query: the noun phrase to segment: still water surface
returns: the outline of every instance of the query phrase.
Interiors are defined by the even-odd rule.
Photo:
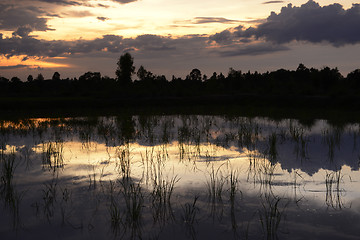
[[[263,118],[183,115],[167,116],[129,116],[51,119],[26,119],[14,121],[1,121],[0,132],[1,153],[0,158],[0,202],[1,206],[0,223],[0,239],[214,239],[358,239],[360,223],[360,179],[359,168],[360,146],[360,124],[332,125],[324,120],[318,120],[305,125],[296,120],[286,119],[279,121]]]

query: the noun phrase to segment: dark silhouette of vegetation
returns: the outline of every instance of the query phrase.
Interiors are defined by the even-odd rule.
[[[254,100],[266,103],[269,98],[275,103],[285,103],[289,105],[293,102],[301,102],[306,99],[306,104],[310,104],[314,101],[322,101],[322,104],[327,104],[329,99],[347,99],[339,102],[338,106],[344,103],[360,103],[360,68],[350,72],[346,77],[342,76],[338,69],[326,67],[321,69],[309,68],[300,63],[296,70],[279,69],[275,71],[262,73],[256,72],[244,72],[230,68],[226,76],[221,73],[214,72],[210,77],[202,74],[200,70],[196,68],[192,69],[185,79],[173,76],[170,81],[163,75],[156,75],[141,66],[135,72],[134,61],[130,53],[124,53],[117,61],[116,78],[102,76],[100,72],[86,72],[78,78],[68,79],[61,79],[60,73],[55,72],[51,79],[45,79],[41,73],[34,79],[32,75],[27,76],[27,81],[22,81],[15,76],[10,80],[0,76],[0,99],[16,98],[19,103],[23,99],[52,99],[57,98],[61,101],[76,102],[77,98],[86,102],[86,99],[96,99],[100,104],[117,103],[133,102],[133,100],[146,104],[173,101],[174,105],[185,102],[191,104],[200,102],[209,104],[216,103],[221,104],[224,98],[226,103],[233,102],[249,104]],[[132,76],[136,73],[137,78],[133,81]]]
[[[135,72],[135,68],[133,65],[133,59],[130,53],[126,53],[120,57],[117,63],[118,66],[116,71],[116,75],[119,82],[123,84],[130,84],[132,79],[131,78],[132,74]]]

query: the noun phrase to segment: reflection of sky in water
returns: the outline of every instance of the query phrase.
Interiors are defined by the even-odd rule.
[[[1,134],[2,154],[2,177],[4,173],[4,163],[15,155],[15,171],[11,184],[12,188],[6,187],[6,179],[2,178],[1,196],[5,207],[0,222],[0,232],[9,238],[30,239],[38,237],[49,237],[52,231],[59,232],[62,238],[81,238],[111,236],[110,211],[112,204],[110,190],[113,183],[117,192],[116,198],[121,198],[120,190],[123,173],[120,159],[131,161],[129,173],[134,182],[140,183],[144,194],[142,231],[152,233],[144,238],[159,236],[161,240],[173,232],[179,232],[179,239],[195,235],[199,238],[216,239],[221,236],[256,239],[261,238],[300,239],[311,236],[318,239],[356,239],[360,213],[359,168],[359,125],[331,126],[325,121],[317,121],[311,126],[304,127],[295,120],[276,121],[262,118],[237,118],[229,119],[211,116],[149,116],[119,118],[39,119],[14,123],[3,121]],[[175,181],[172,197],[174,219],[161,224],[153,223],[153,192],[155,180],[168,184]],[[190,225],[184,224],[183,215],[196,197],[197,222]],[[233,173],[236,178],[236,198],[232,203],[230,177]],[[209,190],[212,180],[219,193],[210,201]],[[124,203],[119,200],[121,214],[125,214]],[[274,211],[274,217],[269,217],[268,212]],[[213,226],[210,232],[205,230]],[[125,232],[125,239],[130,236]]]

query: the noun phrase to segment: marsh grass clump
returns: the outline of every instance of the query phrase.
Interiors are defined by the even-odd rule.
[[[237,170],[232,170],[231,169],[230,174],[228,177],[229,181],[229,185],[230,201],[232,203],[234,203],[236,194],[238,192],[238,188],[239,178]]]
[[[118,198],[118,194],[116,193],[115,184],[114,182],[110,181],[109,184],[109,189],[110,203],[108,207],[108,209],[110,217],[110,225],[113,232],[115,236],[119,235],[122,229],[123,225],[122,212],[121,205]]]
[[[116,152],[117,158],[116,167],[117,165],[118,170],[122,175],[123,178],[130,178],[131,170],[131,159],[130,148],[129,144],[124,145],[126,146],[120,147],[118,148]]]
[[[222,166],[224,166],[225,163],[221,165],[215,170],[213,164],[209,173],[209,178],[208,178],[206,183],[208,192],[208,199],[210,206],[210,214],[212,217],[214,221],[215,217],[217,217],[220,221],[223,215],[223,201],[222,197],[224,189],[224,187],[227,181],[227,178],[223,176],[223,174],[221,170]]]
[[[306,137],[304,128],[295,126],[294,125],[292,122],[290,122],[289,131],[291,139],[292,140],[295,142],[295,146],[294,151],[296,155],[296,157],[302,159],[300,160],[305,160],[309,158],[308,153],[308,144],[310,141],[308,137]]]
[[[226,178],[223,177],[221,170],[221,167],[225,164],[221,164],[215,171],[214,166],[213,164],[209,173],[209,178],[208,178],[206,183],[208,191],[209,200],[212,202],[214,202],[217,200],[221,201],[222,199],[222,195],[224,186],[226,182]]]
[[[159,177],[159,174],[155,180],[154,178],[153,185],[153,189],[151,193],[151,199],[153,212],[154,222],[160,221],[164,223],[165,222],[173,217],[172,211],[171,198],[174,188],[175,185],[179,180],[177,176],[173,176],[170,180],[165,179],[160,175]]]
[[[0,156],[1,171],[0,192],[1,199],[4,201],[5,206],[9,208],[12,214],[13,226],[14,230],[21,226],[20,215],[20,204],[24,193],[19,193],[15,190],[14,177],[16,167],[15,162],[16,158],[14,149],[13,148],[9,154],[5,154],[3,150],[1,151]]]
[[[345,190],[340,187],[342,181],[343,183],[343,175],[341,174],[341,170],[334,172],[327,172],[325,177],[326,193],[326,205],[334,209],[340,209],[344,208],[344,204],[342,200],[342,195],[344,191]]]
[[[259,210],[259,217],[261,225],[262,230],[264,234],[264,237],[269,240],[278,239],[278,232],[280,225],[284,218],[284,216],[285,210],[288,204],[288,202],[284,203],[286,204],[281,204],[282,198],[275,196],[267,194],[265,194],[265,195],[262,199],[262,209]]]
[[[126,228],[130,230],[130,235],[132,239],[136,238],[135,236],[141,238],[142,216],[143,211],[144,197],[140,183],[133,182],[131,178],[124,178],[119,181],[121,188],[121,192],[124,198],[125,203],[124,224]]]
[[[238,145],[241,149],[245,147],[249,150],[254,150],[256,147],[256,142],[261,131],[261,130],[258,124],[254,123],[250,120],[246,121],[245,120],[241,120],[239,124],[237,135]]]
[[[53,179],[52,181],[44,184],[44,189],[42,189],[43,197],[43,207],[44,213],[48,221],[50,222],[50,219],[53,218],[55,210],[55,208],[54,204],[56,203],[57,199],[57,179]]]
[[[328,158],[330,162],[333,162],[334,161],[335,151],[336,147],[339,151],[340,150],[341,140],[342,130],[338,128],[334,128],[336,129],[327,129],[322,132],[323,139],[322,142],[327,145],[328,149]]]
[[[51,170],[55,171],[60,168],[64,168],[64,160],[63,151],[64,145],[63,141],[57,141],[53,142],[49,142],[45,143],[43,141],[42,148],[42,159],[43,167],[48,169]]]
[[[270,162],[273,163],[277,162],[278,153],[277,146],[278,138],[276,133],[273,133],[269,136],[268,141],[268,145],[266,153],[267,153],[268,157]]]
[[[252,178],[254,183],[255,184],[259,183],[261,187],[270,187],[272,186],[275,175],[275,171],[278,165],[277,163],[273,163],[269,161],[265,156],[261,157],[255,157],[249,160],[249,167],[247,171],[248,172],[247,179],[248,182]]]
[[[165,166],[168,155],[166,151],[163,149],[157,153],[156,157],[156,161],[151,161],[152,165],[151,166],[151,171],[152,181],[151,179],[152,189],[150,195],[152,206],[153,212],[154,222],[160,221],[164,223],[168,219],[173,217],[172,213],[171,202],[171,197],[173,193],[175,184],[179,181],[179,178],[175,175],[169,179],[164,176]]]
[[[195,200],[191,203],[185,203],[182,207],[182,215],[181,217],[183,226],[185,227],[186,234],[193,239],[196,239],[196,233],[194,224],[197,222],[196,216],[197,218],[197,214],[200,210],[196,205],[198,198],[198,196],[195,196],[194,199]]]
[[[14,191],[10,190],[13,188],[13,179],[16,166],[15,163],[15,158],[16,158],[15,154],[15,150],[13,149],[10,154],[5,154],[2,150],[1,155],[1,187],[2,191],[5,195],[6,196],[12,192]],[[9,198],[11,199],[10,195]],[[7,197],[4,198],[7,199]]]

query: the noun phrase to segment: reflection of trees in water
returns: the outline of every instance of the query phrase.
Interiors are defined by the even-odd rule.
[[[331,164],[332,162],[333,164],[335,153],[335,149],[336,149],[340,150],[341,142],[341,138],[343,131],[343,129],[339,128],[329,128],[331,129],[327,129],[323,130],[322,134],[323,138],[323,142],[328,148],[328,158]]]
[[[284,145],[295,146],[293,153],[301,160],[311,158],[307,146],[317,137],[311,135],[311,131],[291,120],[280,123],[269,122],[248,118],[228,118],[208,116],[128,116],[91,119],[61,119],[45,121],[41,124],[34,121],[18,123],[9,128],[3,127],[2,131],[4,135],[0,139],[9,139],[18,134],[32,138],[33,142],[43,143],[41,152],[44,166],[55,171],[44,171],[48,174],[61,174],[66,171],[56,171],[64,166],[65,143],[69,139],[80,139],[83,148],[87,149],[105,143],[109,160],[93,166],[93,175],[89,175],[89,187],[70,189],[61,183],[61,178],[50,181],[44,181],[39,199],[33,204],[46,219],[54,225],[59,218],[62,224],[76,227],[89,226],[96,228],[96,221],[105,219],[116,236],[127,238],[146,238],[150,236],[161,236],[162,231],[174,227],[185,228],[190,237],[194,238],[201,233],[197,226],[210,221],[221,226],[228,226],[235,239],[253,235],[259,227],[266,239],[276,239],[281,229],[288,200],[275,195],[277,174],[281,169],[281,161],[286,161],[281,154]],[[189,162],[194,164],[193,172],[205,174],[204,184],[194,195],[183,197],[177,190],[178,179],[174,167],[170,172],[168,163],[172,161],[187,167]],[[10,203],[15,201],[14,209],[18,209],[22,195],[16,195],[13,182],[15,164],[9,160],[12,155],[2,158],[1,195],[10,208]],[[325,179],[326,193],[325,203],[332,208],[341,209],[345,206],[341,198],[344,191],[341,186],[343,175],[339,172],[328,172]],[[219,156],[218,152],[223,146],[247,156],[248,169],[239,169],[230,165],[237,162],[227,156]],[[334,130],[330,128],[322,132],[323,141],[330,149],[340,147],[343,129]],[[251,198],[241,191],[240,174],[247,174],[248,180],[254,183],[254,188],[261,189],[251,201],[243,199]],[[295,169],[286,184],[296,192],[300,184],[301,174]],[[79,214],[79,203],[72,204],[78,196],[89,201],[80,207],[97,209],[91,213],[91,217]],[[138,142],[142,148],[139,152],[131,151],[131,142]],[[115,167],[109,171],[114,178],[108,179],[101,169]],[[169,153],[168,148],[174,145],[178,141],[177,153]],[[140,154],[141,158],[134,164],[134,154]],[[110,152],[111,146],[116,146],[115,152]],[[32,151],[31,158],[36,159],[36,153]],[[200,171],[198,167],[202,164],[203,159],[205,163]],[[3,140],[4,150],[8,145]],[[95,174],[100,168],[100,177]],[[296,204],[300,204],[295,195]],[[182,198],[186,200],[177,201]]]

